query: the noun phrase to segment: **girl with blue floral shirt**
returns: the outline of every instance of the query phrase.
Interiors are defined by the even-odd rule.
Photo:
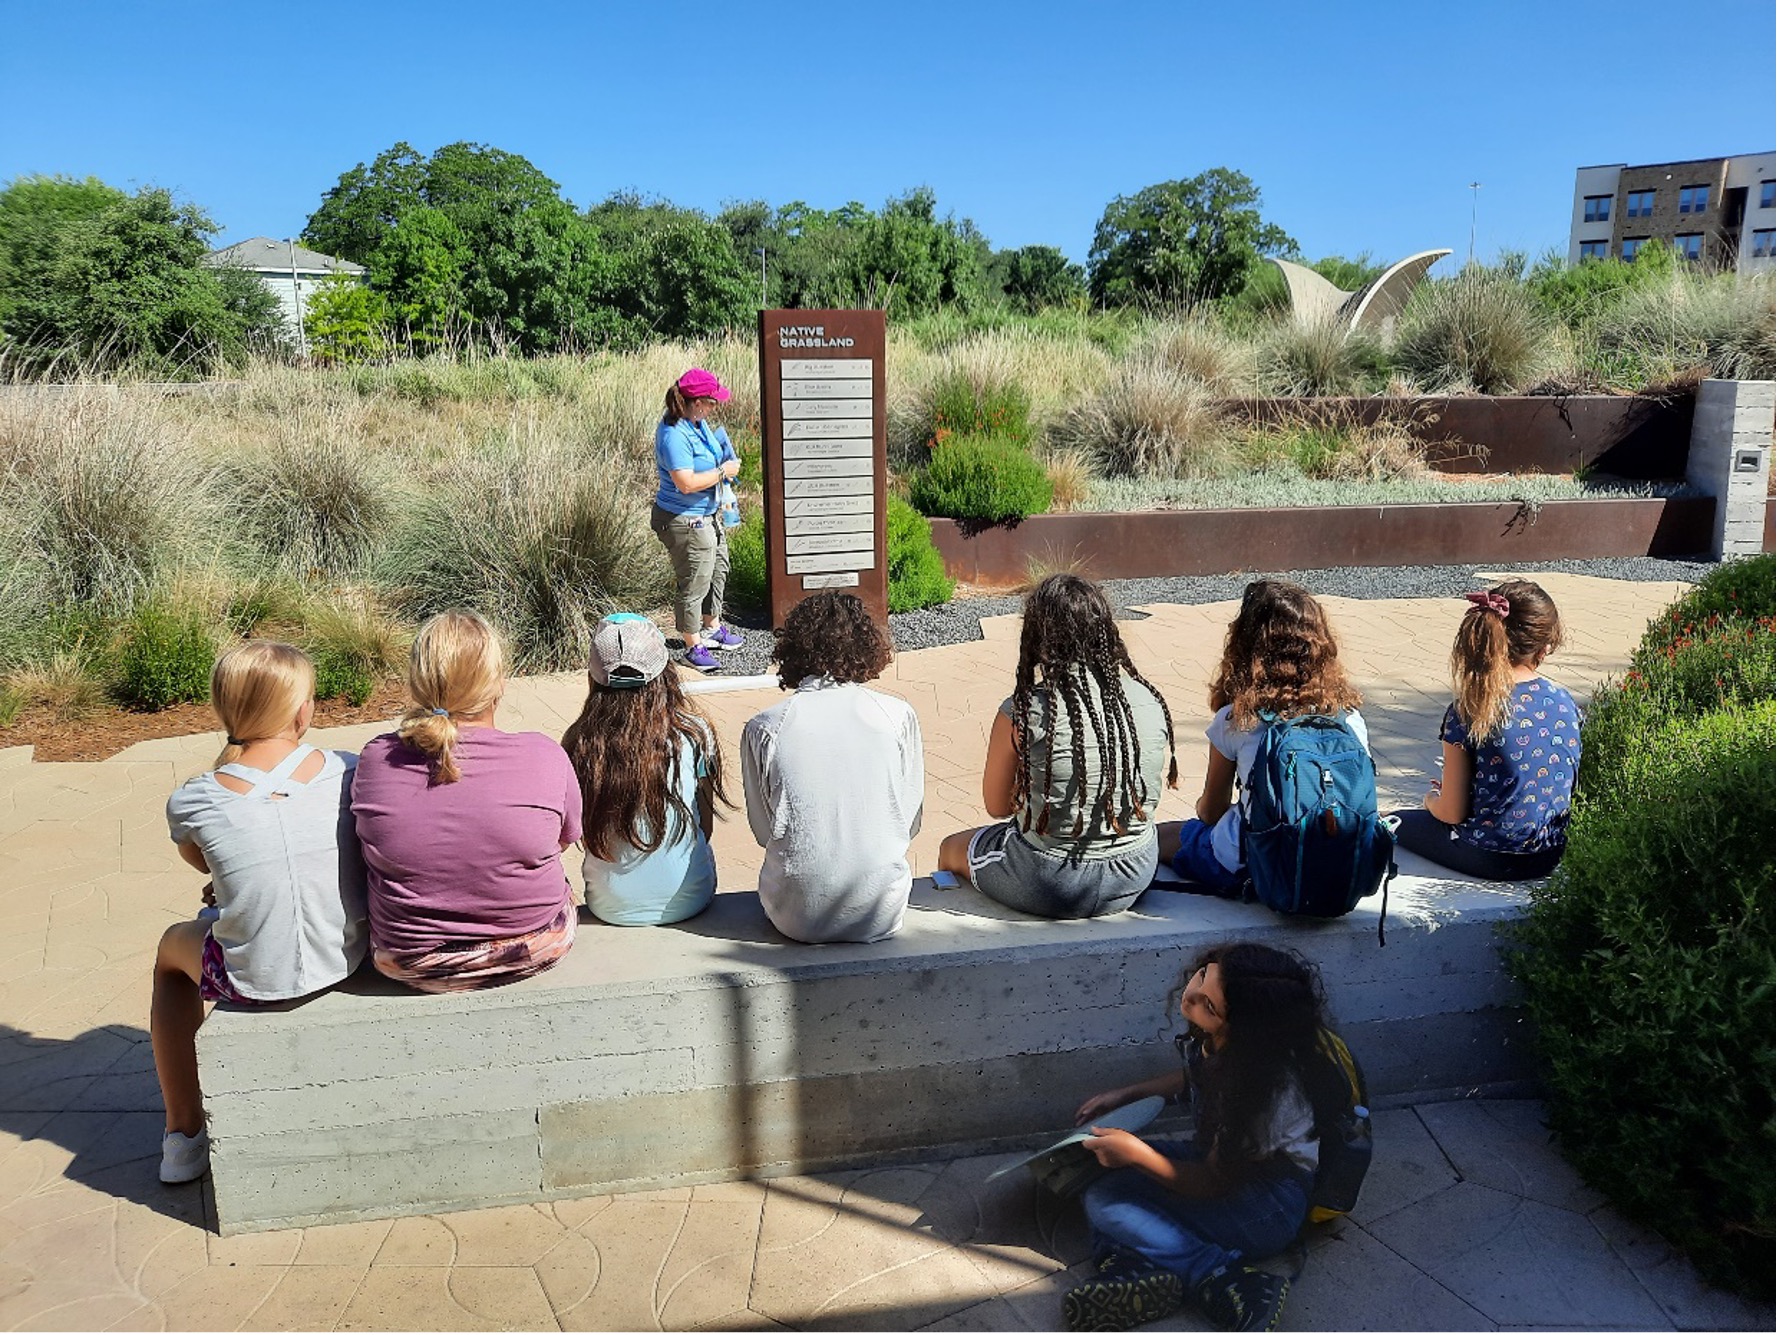
[[[1422,810],[1399,813],[1398,844],[1451,870],[1488,880],[1525,880],[1550,874],[1562,855],[1580,752],[1579,715],[1569,691],[1540,675],[1540,664],[1563,640],[1557,607],[1539,585],[1526,580],[1508,580],[1483,593],[1473,593],[1451,654],[1455,697],[1442,723],[1442,773],[1433,781]]]

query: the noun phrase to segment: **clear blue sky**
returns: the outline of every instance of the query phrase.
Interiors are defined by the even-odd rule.
[[[46,172],[168,187],[211,212],[227,241],[294,234],[341,172],[404,138],[424,152],[461,138],[524,154],[583,206],[625,188],[711,211],[734,199],[874,204],[921,183],[935,189],[942,208],[973,219],[996,247],[1047,242],[1082,260],[1103,207],[1116,195],[1223,164],[1252,176],[1265,209],[1312,257],[1368,250],[1380,259],[1440,245],[1464,253],[1476,179],[1480,254],[1512,246],[1537,253],[1566,241],[1575,167],[1774,150],[1776,13],[1772,0],[1495,3],[988,3],[900,0],[896,3],[507,3],[235,5],[13,0],[0,50],[0,179]]]

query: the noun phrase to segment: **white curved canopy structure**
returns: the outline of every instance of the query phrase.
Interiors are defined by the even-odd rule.
[[[1346,292],[1312,269],[1290,261],[1272,258],[1282,273],[1288,287],[1293,318],[1299,322],[1338,321],[1347,333],[1363,327],[1382,330],[1390,325],[1401,314],[1416,286],[1423,280],[1432,265],[1453,252],[1447,248],[1416,253],[1394,263],[1359,292]]]

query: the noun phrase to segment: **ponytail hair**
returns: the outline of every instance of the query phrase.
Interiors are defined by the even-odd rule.
[[[500,696],[505,675],[505,652],[499,636],[489,622],[475,612],[456,611],[437,614],[421,627],[412,646],[407,683],[412,705],[399,721],[397,732],[404,742],[430,757],[433,783],[454,783],[462,777],[454,753],[459,734],[458,719],[478,716],[491,709]]]
[[[251,640],[223,654],[213,666],[210,689],[212,706],[226,733],[227,743],[213,764],[212,769],[238,761],[247,743],[274,737],[290,727],[304,705],[314,697],[315,671],[311,660],[299,649],[287,643],[265,640]]]
[[[1518,579],[1501,582],[1482,595],[1475,595],[1455,639],[1450,662],[1457,712],[1474,747],[1499,734],[1511,722],[1515,667],[1532,663],[1563,644],[1563,628],[1556,605],[1537,583]]]
[[[667,425],[674,425],[686,417],[691,400],[676,383],[670,385],[665,395],[663,423]]]

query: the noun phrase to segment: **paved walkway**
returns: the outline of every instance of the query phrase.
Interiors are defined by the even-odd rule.
[[[1079,1211],[1055,1205],[1017,1177],[984,1183],[1003,1156],[218,1239],[203,1187],[163,1188],[155,1179],[161,1116],[145,1029],[152,949],[165,925],[195,911],[198,880],[173,857],[161,812],[168,791],[215,754],[215,736],[144,742],[106,763],[35,765],[19,750],[0,755],[0,1328],[191,1329],[854,1327],[964,1329],[1053,1328],[1057,1297],[1087,1253]],[[1536,1104],[1436,1104],[1381,1113],[1376,1164],[1356,1219],[1323,1233],[1288,1304],[1290,1328],[1773,1327],[1775,1316],[1705,1290],[1663,1243],[1604,1208],[1547,1145]],[[1445,697],[1444,660],[1460,607],[1454,600],[1326,601],[1362,690],[1386,793],[1413,800],[1423,786]],[[983,642],[902,655],[883,684],[918,708],[927,745],[929,796],[916,865],[930,869],[941,836],[982,819],[976,784],[990,721],[1012,678],[1017,621],[987,620]],[[1136,661],[1172,702],[1182,751],[1182,788],[1163,803],[1162,818],[1187,815],[1204,767],[1205,689],[1233,604],[1154,607],[1124,626]],[[1550,673],[1580,693],[1622,665],[1642,625],[1679,587],[1538,575],[1565,611],[1572,636]],[[559,734],[579,706],[581,678],[568,674],[513,683],[501,722]],[[720,884],[746,894],[760,861],[739,815],[718,828]],[[778,694],[770,689],[705,697],[724,739]],[[380,729],[373,725],[320,732],[314,740],[354,748]]]

